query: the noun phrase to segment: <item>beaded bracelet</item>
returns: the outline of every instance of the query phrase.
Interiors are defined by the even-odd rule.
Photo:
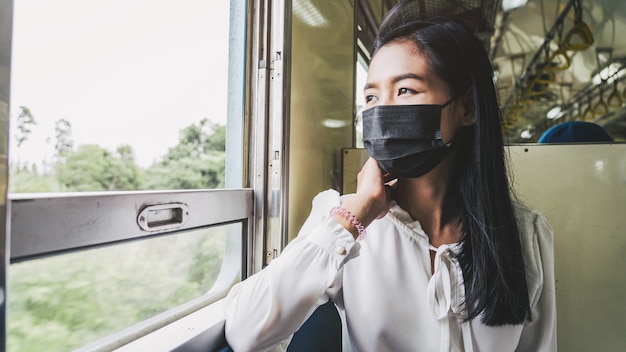
[[[365,229],[360,220],[356,218],[356,216],[347,210],[343,208],[339,207],[333,207],[330,211],[331,215],[337,214],[348,220],[352,224],[357,228],[358,235],[356,240],[359,241],[364,239],[366,234]]]

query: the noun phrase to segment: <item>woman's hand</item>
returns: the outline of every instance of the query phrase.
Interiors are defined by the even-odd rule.
[[[356,194],[345,198],[342,203],[341,207],[349,211],[359,219],[365,228],[374,220],[382,217],[388,212],[390,199],[391,187],[387,182],[393,179],[392,175],[383,173],[374,159],[369,158],[359,173],[357,179],[357,189]],[[352,224],[348,221],[335,214],[335,219],[345,227],[356,237],[358,233]]]

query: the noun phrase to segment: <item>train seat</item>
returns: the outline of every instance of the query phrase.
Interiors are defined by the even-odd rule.
[[[341,340],[342,331],[341,320],[336,308],[332,302],[328,302],[318,307],[309,318],[294,335],[287,349],[288,352],[316,352],[320,351],[331,352],[338,352],[342,350],[342,338]],[[233,352],[230,346],[225,345],[214,352]]]
[[[562,143],[585,142],[612,142],[613,140],[604,128],[594,123],[579,121],[569,121],[552,127],[542,134],[538,141],[539,144],[552,143]]]

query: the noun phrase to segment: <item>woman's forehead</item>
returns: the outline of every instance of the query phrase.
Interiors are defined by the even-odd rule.
[[[385,82],[392,81],[402,76],[413,75],[419,77],[424,83],[431,84],[438,80],[431,67],[427,58],[416,46],[413,42],[407,40],[403,41],[398,41],[389,43],[380,48],[370,62],[367,81],[371,84],[381,84]]]

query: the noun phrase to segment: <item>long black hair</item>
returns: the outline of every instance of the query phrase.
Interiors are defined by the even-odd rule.
[[[519,324],[532,319],[519,230],[514,211],[512,192],[506,167],[501,115],[494,80],[494,72],[483,44],[462,19],[447,16],[415,14],[410,7],[412,2],[402,2],[391,10],[381,25],[375,44],[374,53],[384,45],[398,41],[411,40],[428,61],[435,74],[447,83],[453,96],[463,96],[470,88],[473,93],[475,123],[458,131],[455,140],[457,162],[455,176],[452,180],[451,191],[459,201],[460,222],[463,232],[460,251],[457,257],[463,273],[465,285],[465,307],[468,321],[480,315],[483,323],[492,326]]]

